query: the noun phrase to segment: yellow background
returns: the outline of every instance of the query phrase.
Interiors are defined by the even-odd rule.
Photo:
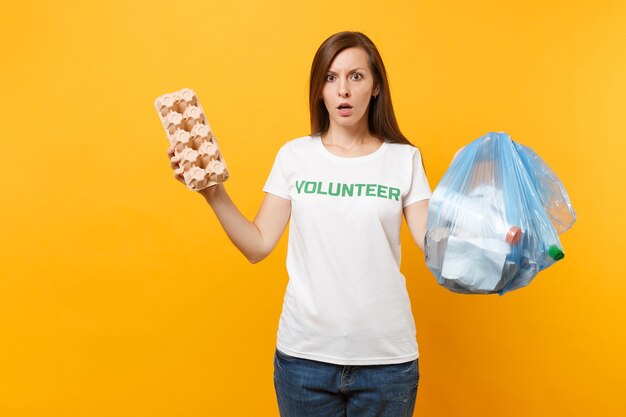
[[[0,13],[2,164],[0,295],[0,416],[278,416],[272,380],[275,335],[287,279],[285,270],[286,234],[268,260],[251,266],[230,243],[203,199],[174,180],[166,156],[167,141],[152,102],[159,95],[186,87],[196,89],[231,170],[228,190],[244,214],[253,218],[264,194],[261,190],[278,149],[285,141],[308,133],[307,83],[311,60],[320,42],[340,30],[361,30],[375,41],[387,65],[394,103],[402,130],[422,150],[431,186],[436,187],[456,149],[489,131],[504,131],[542,156],[565,183],[579,220],[562,238],[567,258],[537,276],[529,287],[501,296],[461,296],[439,287],[405,228],[402,270],[406,275],[418,331],[421,377],[415,416],[625,416],[626,288],[621,224],[624,216],[626,80],[626,3],[622,1],[326,1],[185,1],[99,1],[5,2]]]

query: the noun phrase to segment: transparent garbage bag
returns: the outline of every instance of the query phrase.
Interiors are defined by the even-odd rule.
[[[469,144],[459,152],[432,195],[429,204],[425,241],[425,254],[427,266],[436,277],[440,285],[458,293],[475,294],[505,293],[528,285],[538,273],[565,256],[557,233],[568,229],[575,222],[575,214],[566,191],[556,175],[532,149],[513,142],[507,134],[491,132]]]

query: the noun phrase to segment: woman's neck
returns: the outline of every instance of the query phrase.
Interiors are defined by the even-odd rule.
[[[351,149],[371,145],[373,142],[377,147],[381,141],[370,133],[367,125],[361,126],[357,128],[352,128],[339,126],[335,126],[331,125],[326,133],[321,135],[321,138],[324,145],[343,149],[347,151]]]

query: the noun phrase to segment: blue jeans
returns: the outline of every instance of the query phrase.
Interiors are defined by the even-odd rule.
[[[344,366],[293,357],[276,350],[274,361],[274,382],[281,417],[412,417],[414,408],[419,379],[419,371],[418,360],[398,364],[384,365]]]

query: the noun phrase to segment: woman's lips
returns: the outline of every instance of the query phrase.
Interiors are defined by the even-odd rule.
[[[353,109],[352,107],[347,105],[345,106],[342,105],[337,108],[337,110],[340,116],[348,116],[352,114]]]

